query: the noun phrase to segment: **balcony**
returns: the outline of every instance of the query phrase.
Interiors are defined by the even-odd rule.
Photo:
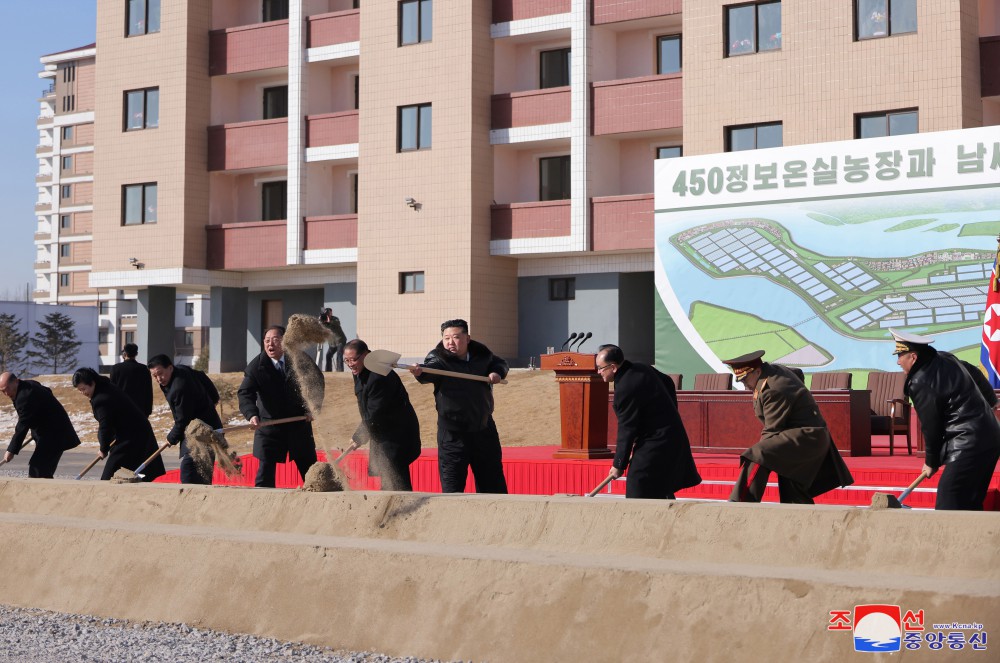
[[[288,21],[284,20],[210,31],[209,73],[213,76],[288,67]]]
[[[48,269],[51,267],[51,259],[46,258],[46,259],[36,261],[33,265],[33,270],[37,270]]]
[[[35,289],[32,293],[32,300],[41,299],[46,299],[51,297],[51,292],[48,290]]]
[[[996,66],[1000,59],[1000,36],[980,37],[980,57],[982,97],[1000,96],[1000,66]]]
[[[54,175],[50,172],[48,173],[40,173],[36,175],[35,180],[36,184],[47,184],[51,183]]]
[[[306,147],[320,147],[338,145],[344,145],[358,143],[359,137],[359,115],[357,110],[332,113],[307,116],[306,121]]]
[[[42,213],[51,211],[52,207],[52,201],[40,201],[35,203],[35,213]]]
[[[37,127],[41,127],[51,125],[54,121],[54,116],[50,115],[43,115],[38,117],[37,116],[36,125]]]
[[[491,240],[504,240],[551,237],[561,237],[570,235],[570,200],[565,200],[492,205],[491,210]]]
[[[46,144],[42,143],[36,147],[36,155],[50,154],[53,150],[53,144]]]
[[[681,128],[682,124],[682,74],[671,74],[593,83],[593,135],[600,135]]]
[[[51,231],[41,231],[34,233],[33,239],[36,241],[46,242],[51,241]]]
[[[307,48],[313,48],[355,42],[360,41],[360,10],[354,9],[310,16],[307,20]]]
[[[632,0],[626,3],[619,0],[593,0],[592,11],[592,20],[595,25],[682,13],[682,0]]]
[[[493,95],[491,110],[491,129],[506,129],[518,127],[543,125],[569,122],[571,118],[570,95],[570,87],[561,87]]]
[[[208,171],[234,170],[285,166],[287,162],[287,118],[255,121],[212,126],[208,128]]]
[[[206,227],[207,239],[207,269],[226,270],[254,269],[286,266],[286,220],[277,220],[211,225]]]
[[[511,21],[521,20],[568,13],[571,11],[571,0],[493,0],[493,6],[492,19],[493,23],[503,23]]]
[[[356,214],[305,217],[305,250],[357,248],[358,243],[358,227]]]
[[[592,250],[597,251],[628,250],[652,250],[654,245],[654,194],[641,194],[637,195],[614,196],[595,198],[591,199],[592,223]]]

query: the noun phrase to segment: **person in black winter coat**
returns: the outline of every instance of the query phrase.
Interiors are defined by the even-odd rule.
[[[283,347],[284,326],[273,326],[266,329],[263,341],[264,351],[248,363],[238,393],[240,411],[255,430],[253,456],[259,460],[259,467],[255,480],[255,487],[275,487],[276,463],[284,463],[290,457],[304,480],[307,471],[317,460],[316,448],[312,425],[312,415],[308,412],[301,393],[300,380],[309,380],[318,385],[320,394],[324,393],[324,380],[321,371],[311,360],[296,362],[295,366],[310,373],[304,377],[296,375]],[[306,415],[308,420],[260,427],[261,423],[272,420]]]
[[[153,430],[147,418],[127,395],[106,377],[98,375],[92,368],[80,368],[73,374],[72,383],[75,388],[89,399],[94,416],[98,423],[98,440],[100,447],[100,457],[107,459],[101,476],[101,480],[109,480],[120,467],[134,470],[158,448]],[[144,470],[143,481],[150,482],[166,473],[162,459],[158,455]]]
[[[171,410],[175,423],[167,435],[167,441],[172,445],[180,444],[180,473],[181,483],[200,484],[212,484],[212,477],[203,477],[198,470],[197,465],[192,458],[184,437],[187,426],[195,419],[199,419],[215,429],[222,428],[222,423],[215,406],[219,399],[218,393],[211,381],[205,374],[186,366],[174,365],[168,356],[161,354],[150,358],[148,365],[152,378],[157,381]]]
[[[944,464],[944,469],[938,483],[935,510],[981,510],[995,468],[1000,457],[1000,428],[991,406],[997,400],[984,398],[984,392],[970,375],[966,364],[947,352],[938,351],[931,347],[932,338],[890,329],[896,344],[897,363],[906,374],[904,392],[912,401],[921,425],[925,446],[924,474],[931,477]]]
[[[495,423],[492,416],[494,405],[492,386],[505,378],[508,372],[507,362],[495,355],[484,345],[470,339],[468,324],[465,320],[455,319],[441,324],[442,340],[426,357],[422,365],[409,368],[420,383],[433,383],[436,409],[438,414],[438,448],[439,470],[443,492],[464,492],[470,466],[475,479],[476,491],[480,493],[507,493],[507,486],[503,472],[501,447]],[[422,372],[422,367],[433,368],[487,377],[489,383]]]
[[[4,460],[10,462],[24,445],[24,440],[30,430],[34,438],[36,447],[28,462],[30,478],[52,478],[63,452],[80,444],[79,438],[65,410],[50,389],[33,380],[20,380],[11,372],[0,373],[0,390],[11,399],[18,416],[14,434],[4,455]]]
[[[364,367],[364,357],[370,352],[367,344],[358,338],[348,342],[344,349],[344,361],[354,377],[355,392],[361,417],[361,423],[353,437],[354,444],[358,446],[371,441],[369,460],[369,474],[380,477],[382,490],[412,491],[409,465],[419,457],[421,448],[419,421],[399,376],[393,370],[384,376],[371,372]]]
[[[613,406],[618,422],[618,433],[615,457],[609,475],[617,479],[628,469],[626,484],[626,498],[674,499],[676,491],[700,484],[701,480],[695,465],[688,438],[677,408],[676,389],[670,377],[649,366],[627,361],[621,349],[614,345],[601,345],[596,358],[596,368],[603,381],[615,383]]]
[[[122,353],[123,361],[113,366],[110,372],[110,381],[135,403],[141,412],[148,418],[152,414],[153,398],[153,387],[148,367],[136,360],[138,348],[135,344],[129,343],[124,346]]]

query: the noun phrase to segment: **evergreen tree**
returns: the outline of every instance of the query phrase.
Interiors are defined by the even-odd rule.
[[[28,341],[28,331],[21,331],[21,320],[12,314],[0,314],[0,372],[13,371],[19,368],[22,361],[22,353]]]
[[[67,316],[59,312],[46,315],[44,320],[37,323],[40,330],[36,331],[31,339],[32,348],[26,352],[28,356],[36,366],[46,368],[50,367],[53,374],[60,374],[60,368],[68,368],[76,359],[77,351],[82,344],[76,337],[75,322]]]

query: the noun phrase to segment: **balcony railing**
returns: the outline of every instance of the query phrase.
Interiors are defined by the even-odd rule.
[[[47,241],[51,240],[51,231],[41,231],[34,233],[33,239],[37,241]]]
[[[332,113],[307,116],[306,121],[306,143],[308,147],[317,147],[358,143],[359,114],[357,110]]]
[[[53,175],[52,173],[41,173],[36,175],[35,180],[38,184],[51,182]]]
[[[569,122],[571,118],[570,97],[570,87],[561,87],[493,95],[491,129],[505,129],[517,127],[543,125]]]
[[[492,205],[491,210],[491,240],[502,240],[570,236],[570,201],[566,200],[548,201],[504,204]]]
[[[571,12],[571,0],[493,0],[492,22],[497,23],[502,23],[516,20],[520,20],[567,13]]]
[[[39,260],[33,263],[33,270],[37,270],[49,268],[51,265],[51,259],[45,259],[43,260]]]
[[[678,128],[682,127],[682,74],[670,74],[612,81],[593,83],[593,134],[598,135]]]
[[[630,195],[592,198],[592,247],[594,251],[604,251],[634,249],[652,250],[654,241],[654,194]]]
[[[44,154],[47,153],[51,153],[53,150],[53,144],[41,144],[36,147],[36,155]]]
[[[35,212],[51,210],[52,206],[52,201],[40,201],[35,204]]]
[[[305,217],[305,250],[330,249],[356,248],[358,243],[358,226],[356,214]]]
[[[682,13],[682,0],[631,0],[627,3],[620,0],[593,0],[592,8],[593,24],[596,25]]]
[[[284,67],[288,66],[288,21],[284,20],[210,31],[209,70],[210,75],[224,75]]]
[[[309,48],[334,45],[359,41],[360,37],[360,9],[349,10],[315,15],[308,17],[307,28],[307,43]]]
[[[228,269],[232,270],[273,267],[282,267],[286,265],[286,221],[278,220],[212,225],[206,227],[207,239],[207,268],[217,270]]]
[[[982,97],[990,97],[1000,95],[1000,58],[1000,35],[980,38],[980,56]]]
[[[255,121],[212,126],[208,128],[208,170],[214,171],[283,166],[287,165],[287,118]]]

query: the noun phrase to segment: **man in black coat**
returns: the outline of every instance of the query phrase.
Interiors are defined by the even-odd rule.
[[[144,460],[155,452],[158,446],[148,418],[127,395],[106,377],[98,375],[92,368],[80,368],[73,374],[72,385],[90,400],[94,416],[98,423],[98,437],[101,458],[107,458],[101,478],[108,481],[120,467],[135,470]],[[150,482],[166,473],[161,456],[157,456],[144,470],[143,481]]]
[[[696,468],[685,428],[678,412],[675,386],[670,377],[649,366],[626,361],[622,349],[614,345],[601,345],[596,358],[596,368],[603,381],[615,383],[613,406],[618,422],[616,453],[609,475],[614,478],[620,477],[627,467],[626,498],[674,499],[676,491],[700,484],[701,480]]]
[[[139,410],[148,418],[152,414],[153,398],[153,388],[148,367],[136,360],[138,349],[137,344],[129,343],[124,346],[121,354],[123,361],[113,366],[110,372],[110,381],[135,403]]]
[[[324,378],[318,367],[310,360],[295,362],[295,366],[310,373],[303,376],[296,375],[283,348],[284,326],[271,326],[265,332],[263,341],[264,351],[248,363],[238,393],[240,410],[255,431],[253,456],[259,460],[259,467],[255,480],[255,487],[275,487],[276,465],[292,457],[303,480],[310,466],[317,461],[316,448],[312,426],[312,417],[305,406],[300,385],[300,380],[308,380],[317,385],[321,398],[324,390]],[[308,420],[260,427],[262,423],[271,420],[305,415]]]
[[[14,434],[4,455],[4,460],[9,463],[23,446],[28,432],[32,432],[36,447],[29,461],[29,478],[52,478],[63,452],[80,444],[79,438],[65,410],[50,389],[33,380],[20,380],[11,372],[0,373],[0,390],[11,399],[18,416]]]
[[[218,393],[207,376],[187,366],[174,365],[168,356],[160,354],[151,358],[147,364],[152,377],[159,385],[170,408],[175,423],[167,435],[167,441],[172,445],[180,444],[180,471],[181,483],[200,484],[212,484],[212,477],[203,477],[198,470],[197,465],[192,458],[184,438],[186,427],[195,419],[199,419],[217,430],[223,426],[215,405],[219,399]]]
[[[944,464],[944,469],[938,483],[935,510],[982,510],[987,491],[1000,455],[1000,427],[992,409],[995,399],[989,397],[987,388],[981,389],[970,375],[966,364],[951,354],[930,347],[931,338],[897,330],[890,329],[896,344],[897,363],[906,374],[904,392],[912,401],[921,425],[925,446],[924,474],[930,478]]]
[[[421,447],[419,421],[399,376],[392,370],[385,377],[364,368],[364,359],[370,350],[365,342],[359,339],[348,341],[344,349],[344,361],[354,377],[355,392],[362,421],[353,438],[355,444],[359,446],[370,441],[369,470],[371,474],[381,477],[382,490],[412,491],[409,465],[419,457]]]
[[[425,358],[423,367],[433,368],[487,377],[489,383],[422,372],[420,364],[409,368],[420,383],[433,383],[436,409],[438,414],[438,448],[439,470],[443,492],[464,492],[469,466],[475,478],[476,491],[480,493],[508,493],[503,471],[501,447],[497,430],[492,415],[494,406],[492,386],[504,379],[508,372],[507,362],[492,353],[487,346],[470,339],[467,321],[460,319],[446,321],[441,326],[442,340]]]

